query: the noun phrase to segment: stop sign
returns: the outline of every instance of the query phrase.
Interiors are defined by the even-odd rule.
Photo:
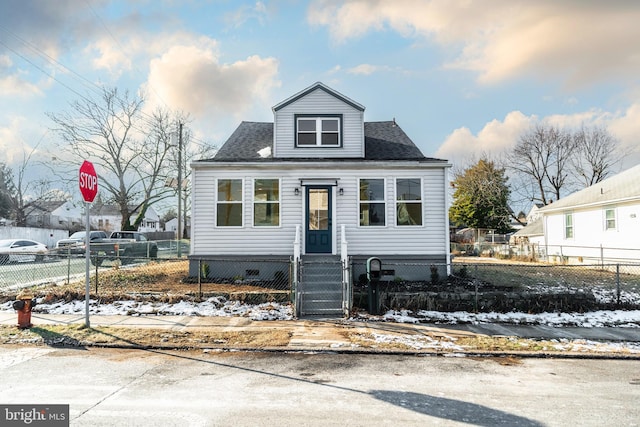
[[[95,198],[97,194],[98,190],[98,186],[97,175],[93,165],[91,162],[85,160],[81,166],[79,170],[79,185],[80,191],[83,197],[85,202],[91,203]]]

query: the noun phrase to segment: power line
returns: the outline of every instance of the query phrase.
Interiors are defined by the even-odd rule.
[[[91,81],[79,73],[44,52],[36,46],[0,24],[0,29],[16,40],[21,43],[29,50],[54,67],[61,70],[66,74],[68,73],[86,89],[96,95],[101,96],[104,92],[105,88]],[[28,57],[12,47],[0,39],[0,44],[48,77],[55,81],[68,90],[87,102],[94,103],[87,95],[80,92],[62,80],[56,77],[53,73],[48,71],[43,67],[37,64]],[[147,126],[153,126],[155,123],[154,117],[144,111],[139,111],[139,117]],[[201,147],[210,147],[213,145],[190,135],[189,142]],[[131,127],[144,135],[147,131],[135,125]],[[167,104],[154,89],[154,92],[165,106],[165,108],[169,109]],[[118,43],[114,36],[103,23],[103,25],[112,38]],[[122,98],[116,95],[118,101],[125,102]],[[89,3],[89,7],[95,12]],[[95,104],[99,108],[103,108],[99,105]],[[96,17],[102,22],[99,16]]]

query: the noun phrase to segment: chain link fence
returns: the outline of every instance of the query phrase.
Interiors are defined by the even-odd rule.
[[[640,309],[640,264],[607,264],[579,265],[525,264],[489,262],[477,262],[462,258],[449,265],[413,262],[409,263],[385,263],[383,258],[382,275],[378,284],[381,309],[422,309],[440,311],[496,311],[500,312],[521,311],[534,313],[541,312],[577,312],[618,309]],[[354,306],[364,308],[370,303],[370,286],[365,274],[358,274],[354,279]],[[361,271],[361,266],[354,265],[354,271]]]
[[[451,265],[423,262],[388,262],[382,257],[382,268],[379,286],[381,308],[434,310],[439,311],[483,311],[566,312],[623,309],[640,309],[640,264],[620,263],[580,265],[560,265],[536,263],[479,262],[469,258],[455,258]],[[157,298],[174,299],[187,295],[195,298],[223,293],[243,300],[254,295],[282,302],[295,302],[295,295],[293,263],[288,259],[248,259],[241,257],[217,258],[180,257],[169,249],[159,251],[157,258],[121,258],[90,266],[90,283],[92,295],[111,298],[124,298],[152,295]],[[62,298],[81,298],[84,294],[86,266],[84,257],[49,253],[41,259],[29,258],[0,265],[0,292],[8,298],[27,288],[35,290],[58,288],[54,293]],[[353,287],[342,288],[338,268],[332,281],[336,286],[329,286],[320,279],[318,290],[326,293],[328,289],[350,300],[349,307],[366,308],[369,302],[369,288],[365,262],[355,261],[348,266]],[[338,301],[321,294],[326,308],[339,308]],[[319,278],[328,277],[328,266],[320,265]]]

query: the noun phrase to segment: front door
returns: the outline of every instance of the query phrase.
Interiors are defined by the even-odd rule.
[[[306,187],[306,215],[305,248],[305,253],[332,253],[332,208],[331,204],[332,194],[332,187],[328,186],[314,186],[312,187]]]

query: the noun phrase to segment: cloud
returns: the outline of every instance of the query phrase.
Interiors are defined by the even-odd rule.
[[[268,15],[267,6],[262,1],[257,1],[254,6],[244,5],[240,7],[233,12],[225,14],[224,21],[229,25],[236,28],[241,26],[247,21],[255,19],[262,25]]]
[[[383,66],[367,64],[362,64],[351,68],[346,71],[350,74],[359,75],[370,75],[374,73],[381,72],[396,72],[405,73],[402,69],[398,67]]]
[[[513,111],[506,115],[503,121],[495,120],[488,123],[475,135],[466,127],[459,128],[453,131],[437,151],[436,157],[448,159],[452,161],[465,161],[471,158],[476,158],[483,154],[493,155],[497,155],[511,148],[517,141],[520,134],[531,126],[536,120],[536,116],[526,116],[519,111]]]
[[[521,134],[537,123],[541,123],[561,128],[576,129],[582,126],[599,126],[609,130],[613,136],[619,140],[621,149],[627,154],[623,162],[623,168],[635,165],[640,161],[640,146],[638,142],[640,133],[640,103],[635,103],[625,110],[617,113],[611,113],[598,110],[592,110],[566,115],[561,114],[551,115],[541,118],[534,115],[526,116],[519,111],[513,111],[507,114],[503,121],[493,120],[485,125],[475,136],[467,127],[458,128],[450,134],[436,152],[436,157],[447,159],[455,163],[465,163],[472,159],[476,159],[485,154],[492,156],[498,156],[512,149],[517,142]]]
[[[495,0],[490,2],[461,0],[440,1],[398,0],[391,2],[384,0],[314,0],[308,8],[307,19],[313,25],[327,27],[334,41],[340,44],[371,31],[393,30],[405,38],[432,40],[453,54],[453,59],[444,64],[445,68],[469,70],[477,73],[480,83],[490,84],[524,75],[532,75],[542,79],[558,75],[569,85],[583,85],[614,75],[620,78],[635,79],[640,69],[640,46],[637,42],[640,38],[640,3],[623,1],[600,2],[540,0],[533,2],[522,0]]]
[[[173,109],[181,110],[198,118],[206,118],[213,122],[217,118],[233,116],[239,117],[255,103],[268,99],[271,90],[279,84],[277,80],[278,62],[272,58],[262,58],[256,55],[228,64],[220,63],[213,43],[209,48],[193,45],[178,45],[170,47],[165,53],[151,61],[147,85],[153,102],[168,105]]]
[[[8,118],[8,123],[4,126],[0,126],[0,150],[3,154],[1,161],[9,165],[22,161],[25,152],[31,150],[29,146],[25,144],[24,137],[25,133],[25,129],[33,130],[29,128],[29,120],[24,117],[13,116]]]

